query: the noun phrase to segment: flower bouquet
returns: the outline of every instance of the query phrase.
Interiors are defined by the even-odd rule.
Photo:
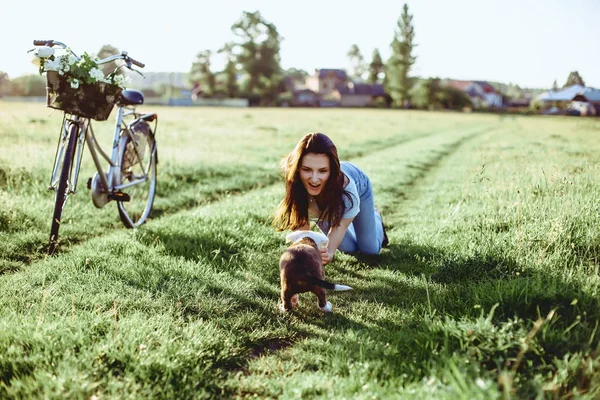
[[[93,57],[85,52],[80,58],[71,53],[67,53],[63,55],[55,55],[53,49],[49,47],[36,48],[34,63],[38,65],[40,74],[46,73],[47,81],[47,106],[72,114],[101,121],[108,119],[111,112],[120,95],[125,83],[123,76],[114,72],[105,76],[98,66]]]

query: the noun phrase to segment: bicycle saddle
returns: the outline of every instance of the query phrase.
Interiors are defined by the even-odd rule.
[[[127,89],[122,91],[121,96],[121,103],[125,105],[139,105],[144,103],[144,96],[142,92],[137,90],[131,89]]]

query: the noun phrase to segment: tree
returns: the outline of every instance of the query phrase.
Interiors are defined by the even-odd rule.
[[[437,96],[440,106],[447,109],[461,110],[466,107],[472,107],[473,105],[470,99],[467,94],[463,91],[453,87],[447,86],[441,88]]]
[[[46,81],[45,77],[33,74],[29,74],[18,77],[12,80],[11,85],[12,89],[11,90],[12,94],[16,96],[46,96]]]
[[[398,28],[391,44],[391,55],[386,66],[386,88],[393,100],[394,106],[399,107],[405,106],[409,100],[409,93],[414,82],[409,78],[409,74],[412,67],[416,60],[416,56],[412,55],[415,46],[414,42],[415,32],[412,23],[413,16],[408,13],[408,5],[405,3],[403,7],[403,11],[397,24]]]
[[[443,108],[450,109],[455,109],[459,110],[463,108],[472,106],[472,103],[467,94],[446,84],[444,84],[440,78],[435,77],[433,78],[423,79],[419,80],[411,90],[411,105],[420,109],[427,109],[434,110]]]
[[[276,103],[278,97],[285,89],[283,84],[284,78],[280,63],[280,43],[282,39],[278,33],[276,27],[272,24],[266,24],[267,28],[267,39],[261,43],[260,48],[261,71],[262,75],[260,84],[262,98],[261,103],[264,105],[272,105]]]
[[[552,86],[552,91],[556,91],[559,90],[557,82],[557,80],[555,79]]]
[[[504,94],[507,99],[519,99],[523,97],[523,91],[518,84],[509,83],[508,87],[506,89]]]
[[[238,70],[237,65],[233,61],[229,60],[224,70],[225,76],[225,91],[230,98],[234,98],[238,96],[239,90],[239,86],[237,82]]]
[[[426,80],[424,85],[425,87],[427,102],[429,107],[434,109],[437,108],[439,103],[438,94],[440,90],[440,78],[430,78]]]
[[[412,107],[419,109],[428,109],[430,108],[428,88],[428,83],[426,79],[421,79],[415,84],[411,90],[410,94],[411,98],[411,103]]]
[[[231,26],[232,31],[239,41],[230,44],[234,50],[241,68],[249,77],[244,88],[247,96],[260,96],[262,104],[269,104],[276,100],[277,92],[283,79],[280,63],[280,43],[283,39],[279,34],[274,24],[270,23],[263,18],[259,11],[254,12],[244,12],[238,21]]]
[[[227,58],[227,63],[223,72],[225,79],[224,86],[225,86],[224,90],[228,97],[233,98],[237,97],[239,94],[239,86],[237,81],[238,77],[238,65],[236,61],[236,57],[233,51],[233,45],[230,43],[226,43],[222,48],[218,50],[218,53],[225,53]]]
[[[105,75],[115,72],[122,75],[124,71],[119,67],[124,65],[123,60],[117,60],[101,65],[100,68]],[[121,53],[118,48],[112,46],[107,44],[108,45],[103,45],[97,54],[97,58],[100,59],[106,58],[113,55],[117,55]]]
[[[200,85],[207,95],[213,95],[215,92],[216,80],[214,75],[210,68],[211,63],[210,59],[212,54],[211,50],[203,50],[198,53],[195,60],[192,64],[189,76],[189,80],[195,85]]]
[[[350,61],[350,67],[351,72],[350,75],[354,78],[358,80],[362,80],[362,75],[366,72],[366,67],[364,62],[364,58],[357,44],[353,44],[347,53],[347,55]]]
[[[302,69],[292,68],[290,68],[285,71],[285,75],[291,79],[297,85],[305,85],[306,79],[309,75],[310,74],[306,71]]]
[[[574,85],[586,86],[583,80],[579,74],[578,71],[574,71],[569,74],[569,75],[567,80],[563,88],[566,87]]]
[[[10,86],[10,80],[8,75],[6,72],[0,71],[0,97],[4,95],[8,94]]]
[[[380,54],[378,49],[374,49],[371,62],[369,65],[368,73],[369,71],[368,82],[374,84],[379,82],[380,76],[385,70],[385,65]]]

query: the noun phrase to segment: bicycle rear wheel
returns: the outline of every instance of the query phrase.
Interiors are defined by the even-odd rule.
[[[55,198],[55,205],[51,224],[51,228],[48,249],[48,254],[52,256],[58,244],[58,234],[61,222],[62,213],[70,191],[69,179],[71,172],[74,155],[75,151],[75,147],[79,131],[79,126],[74,123],[70,127],[67,147],[63,158],[61,171]]]
[[[141,121],[135,125],[131,135],[124,134],[120,146],[119,154],[120,176],[120,191],[129,198],[125,201],[117,201],[120,218],[124,225],[129,228],[136,228],[145,223],[151,212],[156,190],[156,175],[157,151],[154,136],[150,127],[146,122]]]

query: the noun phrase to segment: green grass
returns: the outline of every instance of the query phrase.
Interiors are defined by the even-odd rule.
[[[94,209],[84,184],[66,205],[58,255],[45,257],[54,194],[46,190],[61,116],[37,104],[0,104],[0,286],[0,398],[68,398],[350,398],[485,399],[508,398],[596,398],[600,395],[599,304],[600,207],[597,200],[600,144],[600,122],[590,118],[499,117],[491,115],[364,110],[158,108],[159,184],[154,217],[138,231],[126,230],[119,222],[116,206]],[[277,164],[305,132],[323,131],[336,142],[340,155],[362,167],[372,179],[377,203],[389,228],[391,245],[375,258],[339,254],[326,269],[328,279],[354,287],[352,292],[328,293],[335,312],[323,315],[311,294],[302,295],[300,307],[291,314],[278,313],[279,280],[278,259],[285,246],[282,234],[271,229],[271,216],[283,192]],[[110,123],[97,125],[99,140],[111,141]],[[83,177],[92,176],[91,160],[86,153]]]

